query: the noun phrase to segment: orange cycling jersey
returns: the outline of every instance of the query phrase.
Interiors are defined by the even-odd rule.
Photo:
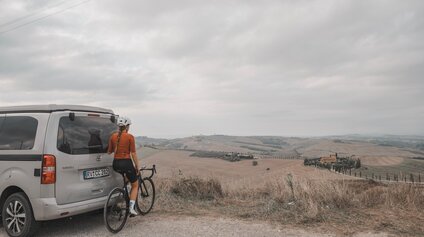
[[[118,146],[116,150],[116,145],[118,141],[118,133],[115,133],[110,137],[108,149],[108,153],[110,153],[115,152],[114,157],[116,159],[127,159],[131,158],[131,153],[135,153],[136,152],[135,145],[135,141],[133,135],[129,134],[125,131],[121,132],[121,137]]]

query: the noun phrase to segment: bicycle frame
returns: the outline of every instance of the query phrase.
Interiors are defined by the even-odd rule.
[[[130,200],[129,190],[128,192],[127,184],[129,183],[129,182],[124,174],[122,172],[122,175],[124,183],[123,188],[125,191],[125,198],[127,202],[128,204]]]
[[[144,184],[143,178],[147,178],[146,177],[150,179],[157,173],[155,164],[154,166],[153,164],[152,168],[148,168],[142,167],[139,171],[138,179],[140,183],[139,184],[140,186],[143,182]],[[127,187],[127,185],[129,182],[130,181],[126,178],[125,174],[122,173],[121,175],[122,175],[124,183],[123,188],[125,191],[125,198],[129,204],[130,199],[130,195],[129,191]],[[143,177],[142,175],[143,171],[151,171],[151,172],[150,176]]]

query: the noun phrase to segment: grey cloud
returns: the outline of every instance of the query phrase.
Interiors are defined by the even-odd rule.
[[[43,103],[55,98],[56,102],[90,104],[116,108],[145,122],[139,129],[154,134],[230,133],[234,134],[315,135],[370,132],[385,133],[424,133],[424,129],[419,123],[423,118],[423,74],[424,4],[420,1],[399,2],[395,1],[190,1],[109,1],[93,1],[37,23],[0,36],[0,104],[19,104],[37,101]],[[0,24],[21,15],[55,4],[51,1],[19,1],[20,7],[8,5],[0,11]],[[156,121],[166,124],[162,127],[155,126]],[[47,92],[39,97],[40,91]]]

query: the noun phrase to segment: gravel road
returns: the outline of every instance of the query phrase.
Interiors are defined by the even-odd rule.
[[[171,236],[177,237],[188,236],[202,236],[206,237],[233,236],[257,237],[262,236],[266,237],[281,236],[335,236],[333,235],[319,234],[297,229],[285,229],[274,226],[267,223],[247,221],[216,217],[211,217],[197,216],[192,217],[184,216],[170,216],[160,215],[153,213],[146,216],[142,216],[129,219],[123,230],[118,234],[114,235],[108,232],[105,227],[103,222],[102,213],[97,212],[81,215],[71,218],[45,222],[36,236],[79,236],[83,237],[88,236],[92,237],[97,236],[136,236],[157,237],[162,236],[166,237]],[[356,236],[387,236],[383,234],[362,234]],[[3,228],[0,228],[0,237],[5,237],[7,236]]]

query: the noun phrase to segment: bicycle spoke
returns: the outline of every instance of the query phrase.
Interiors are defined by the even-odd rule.
[[[126,220],[128,216],[128,198],[125,194],[125,190],[117,188],[111,192],[105,205],[104,219],[107,229],[113,233],[117,233],[122,229],[125,224]]]
[[[137,202],[137,208],[140,213],[144,215],[148,213],[152,209],[154,202],[155,194],[154,185],[152,180],[148,178],[144,178],[141,182],[139,186],[139,192]]]

